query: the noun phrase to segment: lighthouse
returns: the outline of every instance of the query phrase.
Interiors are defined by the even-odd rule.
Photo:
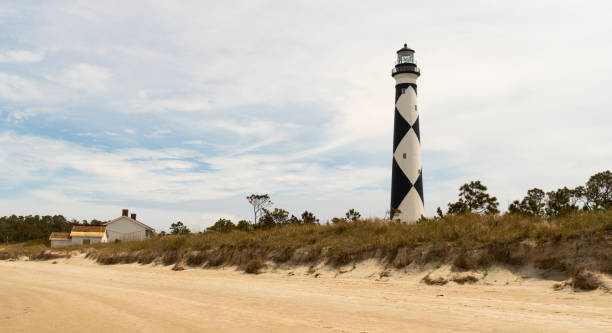
[[[409,48],[404,43],[404,47],[397,51],[397,59],[396,64],[392,71],[392,76],[395,80],[395,100],[392,173],[391,200],[391,216],[394,221],[398,219],[403,222],[414,223],[424,215],[424,205],[419,122],[419,112],[417,104],[417,79],[420,75],[420,70],[417,66],[414,57],[415,51]]]

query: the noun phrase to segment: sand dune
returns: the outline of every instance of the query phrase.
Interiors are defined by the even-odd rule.
[[[419,281],[425,273],[408,274],[393,272],[390,278],[379,278],[380,268],[373,263],[358,264],[352,271],[339,275],[337,271],[322,270],[318,278],[306,274],[306,268],[254,275],[245,274],[230,268],[215,270],[193,269],[176,272],[167,267],[144,267],[136,265],[100,266],[79,256],[56,262],[0,261],[0,332],[120,331],[277,332],[441,332],[595,332],[612,331],[612,295],[601,291],[588,292],[552,291],[553,281],[520,278],[502,270],[492,270],[486,278],[492,284],[428,286]]]

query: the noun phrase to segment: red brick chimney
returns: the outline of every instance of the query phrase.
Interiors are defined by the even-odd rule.
[[[123,209],[122,212],[122,216],[126,216],[127,218],[129,211],[128,209]]]
[[[136,213],[132,213],[131,215],[131,219],[136,220],[136,215],[137,217]]]

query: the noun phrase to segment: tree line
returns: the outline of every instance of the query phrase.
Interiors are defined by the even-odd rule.
[[[243,231],[247,232],[256,230],[267,229],[279,226],[307,224],[318,224],[319,220],[311,212],[305,211],[298,217],[281,208],[277,208],[271,209],[273,202],[268,194],[252,194],[246,198],[253,208],[254,223],[246,220],[241,220],[234,224],[230,219],[221,218],[211,226],[207,228],[207,231],[216,232],[228,232],[234,230]],[[179,221],[170,225],[171,234],[187,234],[191,232],[181,221]]]
[[[47,216],[32,215],[26,216],[20,216],[12,215],[8,216],[0,217],[0,243],[9,242],[23,242],[36,239],[47,239],[52,232],[70,232],[74,225],[100,225],[104,222],[95,219],[89,222],[87,220],[79,221],[74,219],[70,220],[61,215]]]
[[[212,232],[227,232],[235,230],[247,232],[252,231],[292,225],[320,224],[320,220],[311,212],[305,211],[298,217],[281,208],[272,208],[273,202],[268,194],[252,194],[246,198],[253,208],[254,223],[246,220],[241,220],[234,224],[230,219],[221,218],[205,231]],[[351,209],[346,212],[345,217],[340,218],[336,217],[331,219],[331,223],[349,222],[358,220],[362,215],[354,209]],[[171,234],[187,234],[191,232],[181,221],[171,224],[170,228]]]
[[[513,201],[507,209],[506,214],[517,214],[547,218],[562,216],[569,213],[581,211],[607,209],[612,209],[612,172],[604,171],[591,176],[585,185],[574,188],[565,187],[547,192],[538,188],[529,189],[523,199]],[[221,218],[206,230],[211,232],[250,231],[289,225],[310,224],[319,224],[319,220],[310,212],[304,211],[299,218],[280,208],[270,209],[273,205],[269,194],[252,194],[246,198],[253,208],[253,223],[246,220],[240,220],[235,224],[229,219]],[[488,188],[478,180],[474,180],[462,185],[459,189],[458,200],[447,204],[446,213],[438,206],[436,219],[440,219],[447,215],[475,214],[488,215],[495,215],[500,213],[498,199],[487,192]],[[361,214],[354,209],[350,209],[343,217],[335,217],[326,223],[339,223],[356,221],[361,218]],[[171,225],[170,229],[172,234],[186,234],[192,232],[180,221]],[[400,211],[389,212],[390,220]]]
[[[524,198],[520,200],[515,200],[507,207],[507,214],[518,214],[546,218],[557,217],[580,211],[588,211],[612,209],[612,173],[608,170],[591,176],[584,185],[573,188],[564,187],[546,192],[539,188],[533,188],[528,190]],[[489,214],[499,214],[499,204],[496,197],[487,194],[487,187],[479,181],[472,181],[461,186],[459,190],[459,200],[448,204],[446,214],[456,215],[468,213]],[[436,211],[439,219],[445,215],[439,206]]]

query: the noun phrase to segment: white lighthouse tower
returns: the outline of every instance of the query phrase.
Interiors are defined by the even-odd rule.
[[[417,104],[417,79],[420,75],[420,70],[416,65],[414,58],[414,51],[405,44],[403,48],[397,51],[397,62],[392,71],[392,76],[395,80],[395,105],[392,176],[391,197],[391,216],[393,220],[399,219],[403,222],[414,223],[424,215],[424,206],[419,124],[419,114]]]

